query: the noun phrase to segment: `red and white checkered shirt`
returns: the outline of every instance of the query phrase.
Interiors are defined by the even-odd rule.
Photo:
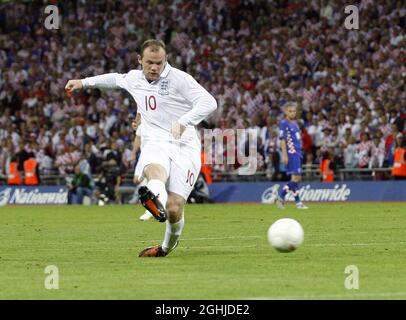
[[[358,162],[359,167],[364,167],[368,165],[370,157],[369,154],[370,151],[372,146],[372,142],[370,141],[366,141],[368,142],[362,142],[358,144],[357,151],[359,161]]]

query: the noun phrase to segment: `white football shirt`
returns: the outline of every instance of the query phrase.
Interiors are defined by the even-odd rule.
[[[129,92],[136,102],[138,111],[141,115],[142,137],[142,141],[155,140],[174,141],[171,131],[172,124],[177,122],[187,127],[180,140],[181,143],[190,144],[200,143],[195,127],[199,123],[217,108],[217,103],[213,96],[205,89],[190,75],[166,63],[166,65],[159,79],[150,83],[145,77],[142,70],[132,70],[126,74],[111,73],[82,79],[83,88],[93,88],[108,89],[121,88]]]

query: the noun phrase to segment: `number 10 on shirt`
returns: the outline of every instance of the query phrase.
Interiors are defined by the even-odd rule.
[[[157,106],[157,104],[155,96],[145,96],[145,103],[146,111],[151,110],[155,110]]]

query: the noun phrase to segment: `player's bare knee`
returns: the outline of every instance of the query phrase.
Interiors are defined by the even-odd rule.
[[[144,169],[144,174],[148,180],[156,179],[165,182],[167,179],[167,175],[165,170],[161,165],[155,164],[149,164],[151,165],[147,165]]]
[[[177,199],[171,198],[170,200],[169,198],[166,207],[166,208],[168,215],[168,219],[170,223],[175,223],[182,219],[184,204],[184,203],[183,199]]]
[[[175,201],[168,201],[167,206],[166,204],[166,209],[168,216],[169,222],[174,223],[178,221],[182,218],[182,209],[183,209],[180,204]]]

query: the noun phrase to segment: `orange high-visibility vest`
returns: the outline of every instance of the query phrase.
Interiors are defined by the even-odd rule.
[[[9,167],[8,174],[8,178],[7,183],[10,185],[21,185],[22,183],[22,181],[19,170],[18,169],[18,162],[10,162]]]
[[[394,164],[392,170],[392,175],[395,176],[406,176],[406,167],[405,154],[406,150],[403,148],[397,148],[394,153]]]
[[[205,163],[206,156],[203,150],[201,152],[201,172],[204,177],[207,184],[211,184],[212,182],[212,169],[210,165],[206,164]]]
[[[334,180],[334,171],[329,168],[330,162],[330,160],[326,159],[322,161],[320,165],[320,171],[322,179],[322,182],[333,182]]]
[[[36,168],[38,164],[38,163],[34,158],[30,158],[24,162],[25,182],[26,185],[37,185],[39,184],[39,180],[36,172]]]

